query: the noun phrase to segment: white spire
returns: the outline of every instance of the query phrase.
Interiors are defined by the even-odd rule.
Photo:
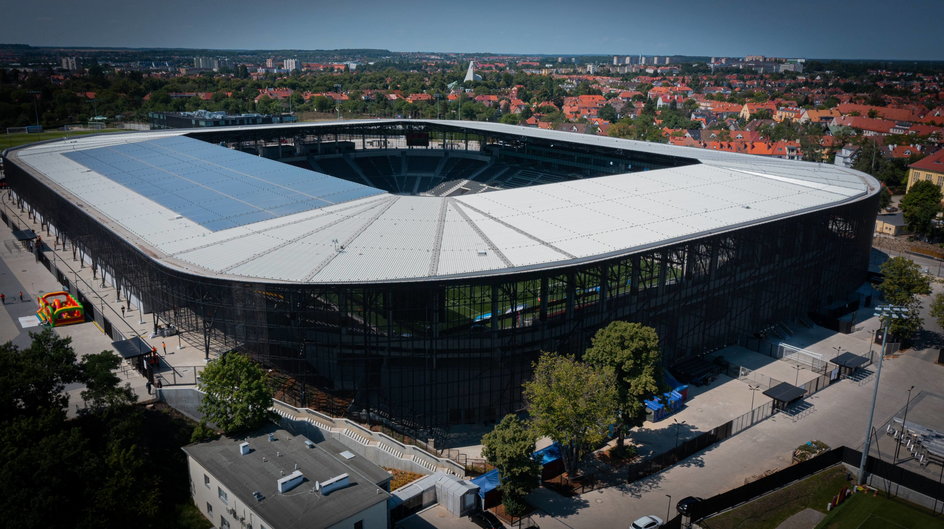
[[[468,69],[465,77],[463,82],[480,81],[482,77],[474,73],[474,61],[470,61]]]

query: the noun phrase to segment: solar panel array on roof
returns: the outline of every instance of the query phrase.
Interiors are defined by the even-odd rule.
[[[212,231],[218,231],[384,193],[378,189],[218,146],[184,136],[179,136],[64,153],[72,160]]]

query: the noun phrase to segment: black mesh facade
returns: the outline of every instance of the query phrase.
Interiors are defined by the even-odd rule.
[[[530,376],[530,365],[542,350],[580,354],[596,330],[616,318],[653,325],[660,335],[666,365],[735,342],[737,337],[845,298],[865,280],[878,197],[874,196],[822,210],[588,264],[489,277],[409,283],[327,285],[232,281],[186,273],[163,265],[88,215],[83,208],[51,190],[39,179],[9,158],[6,162],[7,179],[16,193],[66,238],[144,302],[146,308],[190,336],[203,336],[206,347],[240,350],[320,386],[354,395],[353,410],[368,409],[402,423],[422,427],[495,420],[522,407],[520,385]]]

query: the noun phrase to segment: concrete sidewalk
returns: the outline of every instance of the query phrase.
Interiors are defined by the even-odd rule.
[[[795,421],[790,416],[779,414],[693,456],[665,471],[636,482],[590,492],[575,498],[564,498],[543,488],[529,495],[529,501],[541,510],[539,525],[553,527],[558,523],[574,528],[620,527],[643,515],[652,514],[664,517],[668,508],[671,517],[675,514],[675,502],[687,496],[708,497],[731,489],[758,478],[768,471],[790,466],[792,452],[798,445],[818,438],[833,447],[844,445],[856,448],[862,447],[875,376],[861,384],[853,379],[841,380],[805,400],[812,405],[812,412]],[[874,423],[876,428],[891,419],[905,405],[907,387],[915,385],[915,391],[933,395],[944,394],[944,366],[934,364],[930,355],[920,351],[911,351],[885,359]],[[833,336],[807,344],[807,348],[826,353],[832,346],[841,344],[845,350],[867,351],[869,332]],[[872,444],[872,455],[880,454],[889,461],[894,450],[894,442],[886,437]],[[923,404],[934,409],[924,409],[924,415],[944,417],[944,400],[926,397]],[[940,468],[931,466],[918,471],[936,480]],[[876,326],[879,322],[870,320],[864,323],[866,328]]]
[[[36,316],[38,297],[45,293],[65,290],[75,295],[80,293],[96,318],[85,323],[54,328],[58,335],[71,338],[73,347],[78,358],[106,350],[113,350],[112,341],[139,336],[148,344],[157,348],[162,360],[159,373],[166,379],[196,382],[195,368],[202,368],[206,363],[201,349],[176,336],[164,338],[149,339],[154,327],[153,315],[140,313],[137,307],[128,304],[126,299],[118,299],[117,290],[109,284],[102,286],[101,277],[72,257],[71,251],[50,248],[47,243],[55,243],[55,237],[49,238],[41,226],[14,205],[7,194],[0,195],[0,207],[14,226],[0,225],[0,238],[4,239],[0,251],[0,292],[6,296],[0,312],[0,341],[10,341],[23,349],[31,344],[30,332],[40,332]],[[13,236],[13,228],[18,229],[32,229],[47,245],[41,251],[49,261],[52,269],[60,274],[66,284],[59,283],[54,273],[50,272],[25,245]],[[117,373],[123,384],[128,383],[142,402],[154,397],[146,391],[146,379],[126,361]],[[69,415],[73,415],[85,405],[80,395],[85,388],[80,384],[72,384],[65,388],[70,397]]]
[[[0,267],[0,292],[17,292],[22,289],[31,302],[18,311],[12,311],[11,318],[35,312],[35,299],[43,293],[61,290],[81,294],[95,319],[82,325],[97,325],[114,340],[138,337],[156,349],[161,358],[161,370],[167,372],[166,380],[189,381],[195,383],[194,369],[206,366],[206,353],[202,345],[202,337],[182,335],[151,338],[158,324],[153,314],[141,312],[141,307],[129,301],[125,295],[120,296],[110,278],[104,279],[70,250],[56,245],[55,235],[49,233],[25,211],[19,209],[8,196],[3,194],[0,206],[17,229],[32,229],[44,242],[42,253],[50,262],[51,271],[42,264],[12,236],[12,227],[3,227],[7,236],[2,253],[4,263],[10,270],[12,276],[5,284],[3,271]],[[1,339],[13,339],[16,344],[28,343],[28,335],[17,325],[12,327],[0,322]],[[218,357],[219,351],[210,350],[210,358]],[[12,302],[9,294],[6,301]]]

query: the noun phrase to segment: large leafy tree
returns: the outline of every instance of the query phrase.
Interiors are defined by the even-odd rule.
[[[941,327],[944,327],[944,294],[937,294],[933,299],[930,308],[930,315],[935,318],[936,323]]]
[[[618,446],[622,448],[626,428],[641,424],[645,417],[645,407],[644,400],[657,393],[662,385],[661,352],[659,348],[659,339],[655,329],[638,323],[619,321],[614,321],[597,332],[592,339],[591,346],[585,353],[584,360],[599,367],[608,367],[613,370],[616,381],[618,410],[617,423]]]
[[[205,394],[199,409],[203,414],[204,420],[214,424],[226,434],[257,428],[270,418],[273,394],[267,383],[267,374],[255,363],[246,356],[236,353],[229,353],[222,356],[219,360],[209,363],[201,375],[199,387]]]
[[[608,428],[616,419],[617,405],[617,395],[615,377],[611,368],[602,368],[579,362],[572,358],[544,352],[534,366],[534,377],[524,384],[524,393],[527,399],[536,433],[547,436],[560,442],[565,469],[570,473],[574,472],[590,449],[605,440]]]
[[[66,385],[79,380],[81,372],[75,353],[71,346],[71,338],[62,338],[48,329],[40,333],[31,333],[32,342],[29,347],[21,350],[10,342],[0,346],[0,417],[6,419],[50,413],[64,418],[64,411],[68,403],[68,396],[63,392]]]
[[[501,480],[502,501],[509,514],[516,516],[524,514],[526,506],[522,498],[537,486],[540,473],[540,466],[535,460],[533,456],[537,436],[527,423],[519,419],[514,415],[509,414],[490,432],[484,435],[482,439],[483,448],[482,453],[485,458],[498,469]]]
[[[884,276],[883,282],[877,286],[886,301],[891,304],[903,307],[907,310],[907,316],[893,320],[890,327],[892,333],[901,337],[909,337],[919,330],[923,322],[920,316],[920,304],[919,295],[929,295],[931,291],[929,278],[915,262],[903,257],[894,257],[882,264],[881,271]]]
[[[3,526],[25,528],[58,527],[93,528],[126,527],[130,519],[139,528],[175,526],[174,506],[190,501],[186,484],[186,461],[179,448],[184,441],[163,413],[130,406],[135,398],[111,371],[120,360],[111,352],[88,355],[78,362],[69,338],[62,338],[49,329],[32,336],[31,346],[21,349],[9,342],[0,346],[0,510],[3,514]],[[73,383],[85,383],[84,397],[90,406],[75,419],[67,420],[66,413],[70,403],[65,388]],[[145,421],[144,413],[151,413],[150,421]],[[146,432],[154,421],[154,431]]]
[[[121,357],[111,351],[104,351],[96,355],[89,355],[84,358],[81,365],[81,379],[87,387],[80,395],[86,402],[89,410],[99,410],[133,403],[138,399],[128,383],[121,387],[119,377],[114,373],[121,363]]]
[[[942,193],[940,187],[929,181],[922,180],[914,184],[902,199],[900,204],[904,217],[908,224],[909,229],[916,233],[927,234],[932,231],[932,221],[941,210]]]

